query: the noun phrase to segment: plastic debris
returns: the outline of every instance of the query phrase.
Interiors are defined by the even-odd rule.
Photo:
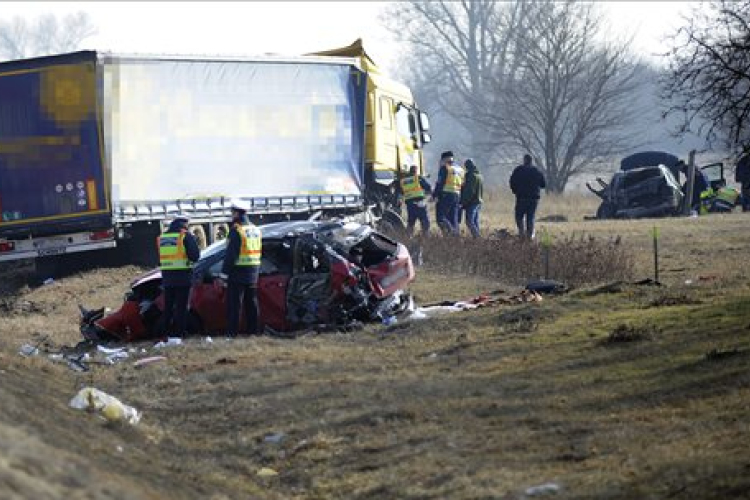
[[[525,491],[525,495],[530,496],[553,495],[558,493],[561,489],[559,485],[555,483],[551,482],[527,488]]]
[[[204,340],[207,343],[212,344],[213,342],[213,341],[212,337],[208,336],[206,336]]]
[[[48,278],[43,281],[43,285],[49,285],[54,283],[54,279],[50,277],[51,278]]]
[[[139,411],[132,407],[124,404],[118,399],[95,388],[89,387],[85,387],[79,391],[75,397],[70,400],[69,407],[76,409],[85,410],[93,412],[98,412],[107,420],[111,422],[126,422],[132,425],[136,425],[140,421],[141,415]]]
[[[278,475],[278,472],[273,469],[265,467],[260,469],[257,473],[258,476],[263,477],[273,477]]]
[[[139,367],[156,362],[162,361],[168,359],[164,356],[153,356],[151,357],[143,358],[136,361],[132,364],[136,367]]]
[[[19,350],[19,354],[26,357],[34,356],[39,354],[39,350],[38,347],[33,346],[29,344],[23,344]]]
[[[169,346],[181,345],[183,340],[179,337],[168,337],[166,341],[161,341],[154,345],[155,350],[156,349],[160,349]]]
[[[382,319],[382,324],[386,326],[390,326],[396,324],[397,320],[395,316],[387,316]]]
[[[264,442],[269,443],[275,444],[279,444],[284,440],[286,436],[285,434],[281,432],[276,432],[278,433],[269,434],[264,437]]]

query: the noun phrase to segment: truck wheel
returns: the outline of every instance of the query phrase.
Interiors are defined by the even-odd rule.
[[[377,225],[378,230],[386,234],[399,238],[403,238],[406,234],[406,225],[400,215],[391,210],[386,210],[378,222]]]
[[[227,238],[229,230],[228,224],[221,223],[223,224],[213,224],[212,244],[214,242],[223,240]]]
[[[206,233],[202,225],[190,225],[189,228],[189,232],[193,235],[200,250],[206,249],[207,244],[207,238]]]

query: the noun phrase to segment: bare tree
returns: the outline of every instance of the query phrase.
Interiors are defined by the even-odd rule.
[[[31,22],[17,16],[9,21],[0,21],[0,59],[16,59],[61,53],[77,50],[83,41],[97,33],[87,14],[83,12],[79,12],[65,16],[61,19],[51,14],[44,15]]]
[[[530,152],[538,165],[544,167],[549,191],[562,192],[572,176],[589,171],[592,167],[632,147],[639,139],[632,134],[631,124],[639,110],[633,104],[633,99],[642,81],[639,77],[639,66],[629,55],[629,43],[600,42],[601,18],[593,5],[569,1],[564,3],[548,2],[538,4],[533,16],[529,16],[518,45],[520,70],[513,75],[501,75],[497,87],[505,114],[488,115],[488,121],[497,133],[504,136],[520,150]]]
[[[445,0],[426,2],[417,0],[394,4],[385,14],[384,22],[393,34],[408,47],[401,64],[402,75],[427,98],[421,101],[428,111],[441,111],[460,124],[471,136],[469,148],[486,163],[493,151],[499,146],[497,138],[492,138],[489,129],[477,120],[477,112],[495,107],[496,97],[490,90],[498,72],[511,73],[515,31],[526,11],[521,3],[504,3],[491,0],[465,0],[458,2]]]
[[[677,133],[684,133],[694,128],[705,137],[709,145],[718,140],[723,142],[730,148],[750,148],[750,126],[747,121],[750,114],[750,0],[717,0],[695,8],[690,19],[672,38],[672,48],[667,56],[669,60],[669,72],[664,81],[665,95],[672,103],[664,115],[677,114],[683,118]]]
[[[421,80],[431,86],[433,96],[476,137],[476,145],[492,145],[496,158],[502,159],[528,151],[546,172],[550,191],[562,191],[572,175],[584,172],[599,160],[632,147],[635,139],[627,131],[635,111],[627,100],[638,87],[638,65],[629,57],[629,43],[603,43],[601,17],[592,5],[569,1],[561,3],[552,0],[500,2],[482,0],[457,2],[441,1],[400,3],[389,14],[389,26],[407,42],[410,54],[406,67],[411,71],[422,71]]]

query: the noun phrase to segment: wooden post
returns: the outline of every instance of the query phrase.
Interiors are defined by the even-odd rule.
[[[689,154],[687,178],[686,181],[686,190],[683,211],[683,215],[687,216],[691,215],[693,192],[694,192],[695,170],[695,155],[696,151],[692,150]]]
[[[655,225],[653,228],[653,240],[654,260],[655,284],[659,284],[659,274],[658,251],[658,229]]]

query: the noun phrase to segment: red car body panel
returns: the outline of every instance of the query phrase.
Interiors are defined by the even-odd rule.
[[[309,285],[315,304],[314,310],[306,320],[317,323],[325,323],[332,319],[330,305],[344,303],[355,289],[359,291],[360,307],[363,300],[374,309],[378,304],[404,289],[414,279],[415,273],[411,258],[405,246],[380,236],[379,245],[370,247],[377,262],[365,267],[349,260],[340,252],[328,252],[327,270],[302,271],[298,274],[272,266],[259,276],[258,295],[261,325],[277,331],[288,331],[300,326],[298,317],[306,311],[300,301],[305,302]],[[153,325],[164,309],[164,299],[161,290],[161,273],[158,268],[136,278],[131,284],[131,292],[121,307],[113,313],[92,321],[92,325],[106,332],[109,336],[125,341],[133,341],[154,336]],[[216,334],[226,331],[226,289],[210,277],[193,284],[188,302],[191,319],[202,332]],[[241,318],[240,331],[245,329],[244,318]],[[292,295],[295,311],[289,310]],[[82,318],[82,333],[85,326]],[[273,254],[269,258],[273,262]]]

